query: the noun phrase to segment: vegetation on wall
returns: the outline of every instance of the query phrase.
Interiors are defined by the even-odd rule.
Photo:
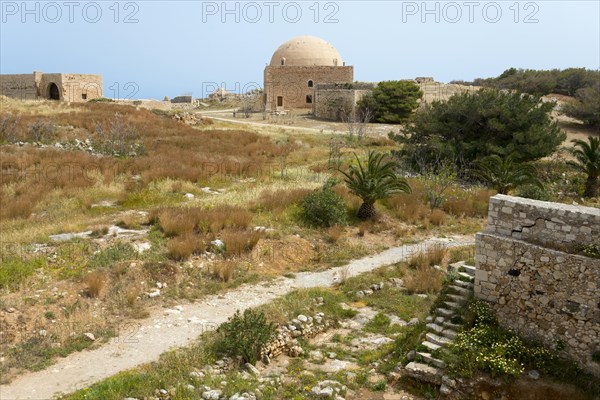
[[[580,89],[591,87],[600,83],[600,71],[589,70],[584,68],[574,68],[546,70],[518,69],[513,67],[506,70],[500,75],[494,78],[480,78],[476,79],[472,82],[474,85],[491,87],[499,89],[509,89],[521,92],[539,95],[546,95],[552,93],[574,96]]]

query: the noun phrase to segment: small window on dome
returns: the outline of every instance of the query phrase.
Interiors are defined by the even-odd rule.
[[[308,83],[308,87],[311,88],[312,88],[314,84],[313,81],[314,80],[309,80]]]
[[[282,58],[281,61],[281,65],[284,66],[285,64],[286,59],[284,58]]]

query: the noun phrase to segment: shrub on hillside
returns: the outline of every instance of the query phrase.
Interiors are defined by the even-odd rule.
[[[233,358],[241,357],[243,362],[256,363],[260,355],[261,348],[267,344],[275,331],[274,324],[267,322],[264,313],[250,309],[246,309],[242,314],[238,311],[226,322],[221,325],[217,330],[221,336],[216,347],[222,352]]]
[[[428,104],[416,113],[412,124],[408,127],[406,135],[397,135],[392,138],[405,145],[398,155],[417,171],[424,167],[436,170],[447,163],[455,166],[454,170],[463,171],[471,167],[474,161],[493,155],[497,155],[503,158],[510,156],[518,163],[535,160],[552,154],[564,140],[566,136],[550,116],[555,103],[541,101],[539,97],[518,93],[501,91],[494,89],[483,89],[473,93],[464,93],[453,95],[445,102],[438,101]]]
[[[308,225],[320,227],[330,227],[334,225],[345,225],[347,221],[347,212],[346,205],[341,197],[334,192],[330,188],[327,188],[307,194],[301,202],[300,206],[301,210],[301,219]]]

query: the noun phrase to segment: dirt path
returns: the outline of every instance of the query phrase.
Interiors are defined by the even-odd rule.
[[[134,326],[123,327],[116,338],[98,349],[76,353],[58,360],[56,364],[43,371],[29,373],[17,378],[10,384],[0,386],[0,400],[51,399],[55,393],[69,393],[85,387],[117,373],[158,359],[160,355],[171,348],[184,346],[192,341],[205,330],[215,329],[219,324],[227,320],[235,311],[264,304],[297,288],[324,287],[334,284],[342,270],[348,270],[348,276],[353,276],[370,271],[378,267],[403,261],[416,252],[426,249],[434,243],[443,243],[450,247],[473,244],[473,237],[456,237],[452,239],[431,239],[415,244],[392,248],[378,254],[353,261],[346,265],[320,272],[297,273],[294,278],[280,278],[267,284],[245,285],[224,294],[210,296],[198,302],[170,309],[155,310],[149,318]]]

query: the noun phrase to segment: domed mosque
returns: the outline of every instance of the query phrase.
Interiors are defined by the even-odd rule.
[[[317,84],[327,84],[353,82],[353,67],[345,65],[339,53],[334,46],[322,39],[312,36],[298,36],[284,43],[274,52],[269,65],[265,68],[264,75],[265,107],[267,111],[303,108],[313,109],[314,89]]]

